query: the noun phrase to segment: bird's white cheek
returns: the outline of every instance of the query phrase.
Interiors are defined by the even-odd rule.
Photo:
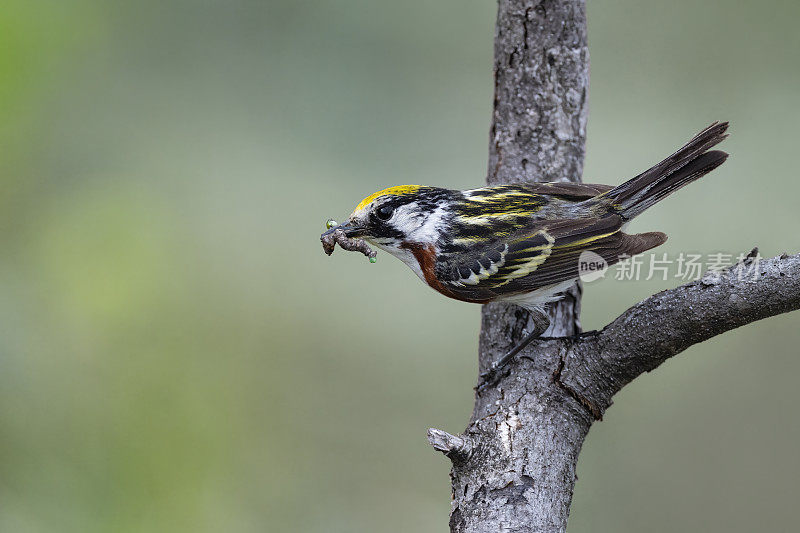
[[[445,213],[444,207],[439,207],[431,213],[424,215],[409,216],[402,221],[404,225],[398,225],[400,230],[409,236],[409,240],[421,243],[435,243],[438,239],[440,233],[440,229]]]

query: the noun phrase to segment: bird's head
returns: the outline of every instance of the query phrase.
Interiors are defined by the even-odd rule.
[[[447,211],[448,198],[456,192],[441,188],[413,185],[401,185],[379,191],[363,199],[355,208],[346,222],[336,228],[344,230],[348,237],[362,238],[380,248],[404,260],[407,259],[409,245],[434,245],[441,234]]]

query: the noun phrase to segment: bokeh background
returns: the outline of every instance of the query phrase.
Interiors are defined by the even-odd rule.
[[[360,198],[384,186],[413,182],[465,189],[482,184],[486,172],[495,2],[471,0],[407,1],[344,0],[210,1],[5,0],[0,19],[0,532],[186,531],[445,532],[449,508],[448,462],[425,444],[427,426],[461,431],[471,412],[480,308],[441,298],[421,284],[406,267],[383,253],[374,266],[355,253],[325,257],[317,240],[327,217],[344,218]],[[800,121],[799,3],[787,1],[589,1],[592,72],[586,181],[617,183],[650,166],[714,119],[732,121],[728,164],[638,219],[634,228],[669,232],[665,252],[743,252],[758,244],[764,256],[798,251],[797,125]],[[800,369],[800,314],[756,323],[695,347],[625,389],[588,437],[580,462],[570,532],[785,531],[797,529],[800,424],[796,385]],[[584,326],[598,329],[637,300],[680,281],[598,282],[586,287]]]

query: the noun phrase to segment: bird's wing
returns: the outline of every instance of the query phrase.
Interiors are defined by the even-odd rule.
[[[650,233],[631,235],[620,232],[623,221],[617,214],[596,218],[576,218],[539,221],[522,232],[510,237],[489,243],[472,254],[453,254],[438,258],[435,266],[437,279],[457,298],[472,301],[487,301],[503,295],[528,292],[547,286],[579,277],[578,263],[581,252],[591,251],[599,255],[610,265],[619,261],[621,256],[638,254],[662,243],[667,239],[663,233]]]
[[[532,183],[519,186],[533,194],[554,196],[566,200],[572,200],[577,201],[589,199],[612,189],[612,185],[562,182],[549,182],[545,183]]]

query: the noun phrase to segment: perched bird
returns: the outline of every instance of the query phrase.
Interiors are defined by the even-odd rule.
[[[727,122],[711,124],[673,154],[648,170],[618,186],[560,182],[494,186],[461,191],[428,186],[404,185],[381,190],[361,200],[345,223],[329,230],[324,236],[339,228],[350,238],[361,238],[402,260],[429,286],[445,296],[466,302],[483,303],[498,301],[513,303],[531,311],[535,328],[519,345],[499,359],[483,377],[485,381],[533,339],[542,334],[548,325],[543,309],[547,303],[555,300],[579,278],[579,256],[590,250],[611,265],[626,257],[641,253],[665,242],[668,236],[660,232],[629,234],[623,232],[629,221],[676,190],[708,173],[723,163],[727,157],[726,152],[709,150],[726,137]]]

